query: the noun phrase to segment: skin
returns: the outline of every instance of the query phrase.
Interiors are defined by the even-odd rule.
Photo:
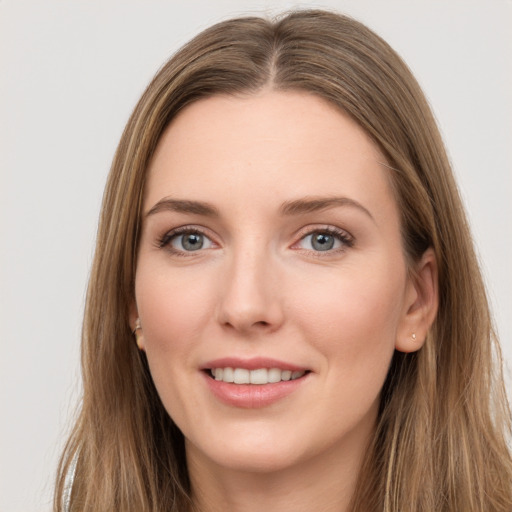
[[[184,109],[163,134],[150,166],[144,200],[144,219],[136,273],[136,298],[130,320],[132,328],[140,317],[139,344],[146,351],[151,373],[164,406],[184,434],[196,510],[346,511],[365,449],[375,427],[379,396],[394,350],[419,350],[437,310],[436,267],[431,250],[418,263],[414,281],[407,269],[401,243],[399,213],[391,189],[383,155],[357,124],[325,101],[307,93],[265,91],[245,97],[218,96],[199,101]],[[310,370],[293,393],[265,407],[245,408],[222,403],[211,393],[202,370],[206,362],[223,357],[249,358],[258,356],[275,358]],[[187,226],[204,234],[202,250],[185,251],[182,234],[173,235],[173,229]],[[297,208],[283,213],[283,206],[296,201],[324,200],[335,197],[346,199],[314,211]],[[216,215],[182,206],[180,212],[160,205],[167,199],[205,202],[216,210]],[[333,249],[319,252],[308,234],[338,230]]]

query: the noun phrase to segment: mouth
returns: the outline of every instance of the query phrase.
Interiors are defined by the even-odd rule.
[[[288,396],[300,392],[310,379],[308,377],[312,370],[295,364],[271,358],[260,357],[248,358],[226,357],[210,361],[204,364],[201,369],[208,388],[215,397],[223,403],[231,407],[246,409],[260,409],[280,402]]]
[[[276,368],[261,368],[251,369],[232,367],[218,367],[205,369],[205,371],[209,377],[217,381],[234,384],[244,384],[263,385],[282,382],[283,381],[291,381],[299,379],[305,376],[310,370],[292,370]]]

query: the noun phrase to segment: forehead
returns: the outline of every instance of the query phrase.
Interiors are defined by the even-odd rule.
[[[187,107],[174,119],[162,136],[150,165],[145,197],[145,211],[164,196],[177,196],[212,202],[229,200],[246,194],[245,200],[288,200],[310,195],[350,195],[353,199],[375,205],[392,199],[384,157],[376,145],[352,119],[324,100],[308,93],[265,91],[251,96],[216,96],[198,101]]]

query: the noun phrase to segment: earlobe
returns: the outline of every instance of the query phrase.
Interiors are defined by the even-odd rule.
[[[132,332],[135,337],[136,342],[139,349],[139,350],[143,351],[145,349],[144,340],[142,329],[141,325],[140,318],[136,318],[135,326]]]
[[[402,320],[397,331],[397,337],[395,346],[396,350],[403,352],[413,352],[419,350],[425,342],[428,332],[434,321],[437,314],[438,304],[438,272],[437,261],[433,249],[429,247],[412,270],[408,282]]]
[[[132,334],[134,336],[137,346],[141,351],[145,350],[145,346],[142,328],[140,319],[138,315],[137,308],[134,302],[130,310],[130,314],[129,323]]]

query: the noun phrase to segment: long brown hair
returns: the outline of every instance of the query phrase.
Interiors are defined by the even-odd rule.
[[[75,467],[68,510],[85,512],[118,511],[182,511],[190,508],[190,492],[182,435],[163,408],[149,374],[145,356],[138,351],[128,324],[129,308],[133,298],[142,193],[149,161],[164,130],[180,110],[198,99],[217,94],[249,94],[265,87],[281,90],[299,90],[320,96],[352,117],[380,147],[389,165],[389,173],[400,212],[404,251],[411,266],[429,246],[434,249],[439,269],[439,313],[422,349],[412,354],[395,353],[384,387],[375,438],[368,450],[352,504],[353,511],[495,512],[512,510],[512,463],[507,441],[510,435],[510,416],[501,373],[501,358],[492,325],[486,295],[463,208],[439,132],[423,94],[404,62],[382,39],[354,19],[322,11],[297,11],[274,21],[253,17],[229,20],[204,31],[173,56],[156,75],[138,103],[124,131],[107,182],[87,298],[82,341],[83,396],[80,413],[60,464],[54,510],[62,511],[66,477]]]

